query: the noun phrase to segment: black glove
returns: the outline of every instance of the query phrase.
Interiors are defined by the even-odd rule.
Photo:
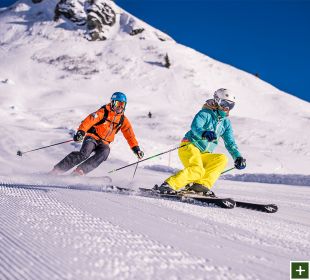
[[[144,156],[144,152],[141,150],[140,150],[139,146],[136,146],[132,148],[133,151],[137,156],[139,160],[143,158]]]
[[[73,140],[76,142],[82,142],[85,135],[85,132],[81,130],[78,130],[73,137]]]
[[[242,157],[237,157],[234,163],[235,167],[240,170],[245,168],[246,166],[246,159],[245,159]]]
[[[217,139],[216,133],[213,131],[206,131],[202,133],[202,139],[206,139],[210,142]]]

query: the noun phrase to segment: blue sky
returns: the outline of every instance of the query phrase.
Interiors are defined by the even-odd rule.
[[[287,92],[310,102],[310,15],[310,0],[305,1],[293,0],[289,1],[271,0],[158,0],[115,0],[116,3],[129,12],[155,27],[167,33],[178,42],[193,48],[213,58],[251,73],[258,73],[262,79]],[[8,0],[0,0],[0,6],[5,6],[16,1]]]

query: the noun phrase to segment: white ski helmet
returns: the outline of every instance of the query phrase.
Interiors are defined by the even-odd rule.
[[[229,110],[233,109],[233,108],[235,104],[235,97],[231,91],[223,88],[220,88],[214,92],[214,100],[216,104],[220,107],[224,108],[228,108]]]

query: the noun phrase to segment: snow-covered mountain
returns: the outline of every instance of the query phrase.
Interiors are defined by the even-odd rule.
[[[0,81],[1,115],[5,117],[0,157],[6,163],[2,172],[19,172],[20,164],[29,171],[46,171],[68,151],[72,149],[69,145],[41,151],[21,159],[15,157],[18,149],[25,150],[67,139],[70,131],[76,129],[82,119],[108,101],[113,91],[124,91],[128,96],[127,114],[134,126],[139,141],[147,156],[166,150],[177,145],[189,127],[193,116],[218,87],[227,87],[234,91],[237,97],[237,104],[231,116],[237,141],[244,156],[248,162],[247,172],[256,173],[277,173],[308,174],[310,164],[310,146],[309,139],[310,107],[309,103],[285,93],[252,75],[225,64],[221,63],[194,50],[178,44],[168,36],[148,25],[119,8],[116,23],[111,29],[108,40],[91,42],[85,38],[85,27],[76,25],[63,17],[57,22],[53,22],[55,1],[50,0],[37,4],[24,0],[1,12],[0,17],[0,52],[1,56]],[[111,158],[128,162],[135,159],[120,135],[113,145]],[[176,153],[172,153],[169,163],[168,157],[157,158],[153,163],[181,167]],[[128,35],[133,25],[137,28],[145,28],[144,32],[135,36]],[[171,63],[170,69],[163,67],[166,53]],[[149,111],[154,115],[152,119],[146,118]]]
[[[25,151],[70,139],[73,132],[87,115],[107,103],[115,90],[125,92],[128,97],[126,114],[132,123],[138,140],[147,157],[176,147],[189,128],[193,117],[216,89],[223,87],[231,89],[237,97],[237,103],[231,115],[236,140],[243,155],[247,160],[247,170],[230,172],[256,180],[254,174],[276,174],[294,179],[293,173],[309,177],[310,155],[310,104],[278,89],[251,74],[222,63],[176,42],[172,38],[131,15],[113,3],[116,16],[115,24],[106,32],[107,40],[91,41],[85,25],[79,25],[61,16],[58,21],[54,21],[56,0],[48,0],[35,4],[30,0],[21,0],[8,8],[0,9],[0,112],[1,122],[0,157],[0,210],[0,258],[16,260],[11,271],[10,261],[0,263],[0,276],[5,275],[4,279],[167,279],[239,279],[280,279],[288,277],[290,260],[305,259],[310,247],[309,238],[308,204],[309,190],[304,187],[221,181],[214,190],[221,195],[264,202],[268,199],[279,205],[280,211],[272,217],[237,209],[229,212],[223,210],[140,197],[47,188],[21,188],[9,187],[8,183],[58,184],[60,179],[43,179],[32,174],[48,171],[69,152],[80,147],[76,144],[65,144],[27,154],[21,157],[16,156],[17,150]],[[140,164],[134,182],[130,182],[135,168],[129,168],[111,174],[116,184],[150,187],[163,181],[169,174],[157,170],[172,170],[182,167],[175,151]],[[100,176],[113,169],[137,160],[120,133],[112,145],[108,160],[89,175]],[[227,153],[222,142],[217,151]],[[169,68],[165,67],[166,54],[171,64]],[[268,179],[267,175],[259,175],[260,179]],[[233,164],[231,159],[227,168]]]

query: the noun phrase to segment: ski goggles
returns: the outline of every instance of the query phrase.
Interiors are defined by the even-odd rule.
[[[230,110],[234,108],[235,102],[233,101],[228,100],[224,99],[220,99],[216,102],[218,105],[218,106],[224,109],[228,108]]]
[[[126,105],[126,102],[118,101],[117,100],[113,102],[115,104],[113,104],[115,108],[123,108],[124,109]]]

